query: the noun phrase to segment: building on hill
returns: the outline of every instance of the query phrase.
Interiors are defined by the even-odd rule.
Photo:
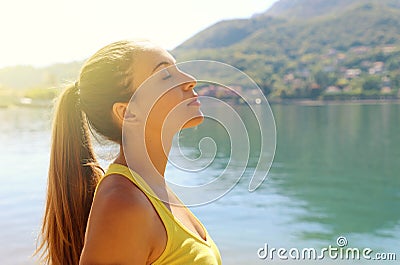
[[[352,79],[357,77],[360,76],[360,75],[362,71],[360,69],[356,68],[357,69],[347,69],[345,73],[345,77],[348,79]]]
[[[374,62],[372,67],[369,69],[369,73],[370,75],[379,74],[383,72],[384,70],[384,66],[386,65],[382,62]]]

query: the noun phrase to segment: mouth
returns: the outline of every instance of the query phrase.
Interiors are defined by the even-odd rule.
[[[198,97],[194,97],[194,99],[190,101],[187,105],[188,106],[200,106],[200,100],[199,102]]]

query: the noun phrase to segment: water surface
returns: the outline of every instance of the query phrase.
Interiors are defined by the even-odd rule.
[[[267,179],[259,189],[252,193],[247,191],[248,181],[247,175],[225,196],[211,203],[192,209],[203,222],[220,248],[224,264],[268,264],[266,260],[257,259],[257,250],[267,243],[272,247],[320,248],[336,244],[337,236],[345,236],[351,247],[369,247],[378,252],[395,252],[400,259],[400,151],[400,105],[392,104],[374,105],[348,105],[306,106],[274,105],[273,110],[277,126],[277,148],[274,162]],[[44,204],[50,135],[50,111],[42,109],[10,108],[0,110],[0,169],[0,263],[10,265],[35,264],[29,257],[35,248],[35,238],[39,228]],[[206,135],[213,136],[218,144],[218,155],[206,172],[195,174],[189,180],[184,173],[169,165],[167,173],[170,179],[191,183],[198,183],[218,175],[226,163],[230,147],[223,130],[210,128],[210,124],[205,124],[195,129],[184,131],[181,136],[181,147],[188,153],[198,154],[197,144],[192,141]],[[257,138],[257,131],[250,132],[250,137]],[[345,262],[337,261],[332,264],[342,264]],[[258,148],[253,147],[251,156]],[[311,264],[299,262],[295,264]]]

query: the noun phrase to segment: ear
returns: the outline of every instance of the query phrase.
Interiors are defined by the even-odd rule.
[[[117,123],[120,127],[122,127],[125,115],[127,108],[128,103],[117,102],[113,104],[112,110],[112,114],[113,118]]]

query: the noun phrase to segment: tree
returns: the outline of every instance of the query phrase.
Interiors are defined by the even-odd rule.
[[[397,72],[393,72],[390,77],[392,81],[392,86],[393,84],[394,88],[400,88],[400,71],[395,71]]]
[[[319,70],[314,75],[315,82],[323,89],[324,89],[332,85],[336,85],[335,84],[338,78],[337,77],[335,73],[331,72],[326,72]]]
[[[362,87],[364,91],[379,90],[380,90],[381,82],[380,78],[378,77],[372,76],[368,76],[364,81]]]

